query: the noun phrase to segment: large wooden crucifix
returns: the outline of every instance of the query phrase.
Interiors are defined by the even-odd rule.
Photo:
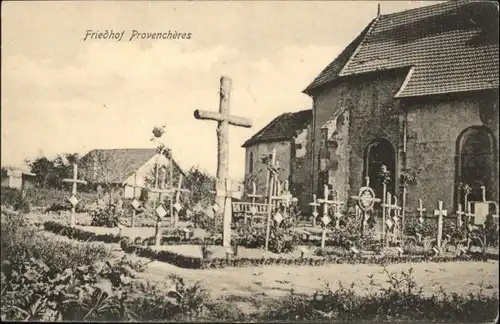
[[[195,110],[194,115],[195,119],[209,120],[213,120],[218,122],[217,132],[218,144],[217,181],[216,186],[216,202],[220,207],[219,211],[223,211],[224,215],[223,240],[223,246],[230,247],[230,233],[231,208],[225,208],[226,195],[226,179],[228,179],[229,147],[229,138],[228,133],[229,125],[250,128],[252,124],[251,120],[245,118],[230,115],[230,93],[232,81],[229,77],[222,76],[220,80],[220,97],[219,112],[206,111],[200,110]],[[231,202],[229,197],[228,201]]]
[[[87,184],[87,182],[83,180],[78,180],[78,168],[76,163],[74,163],[73,166],[73,178],[71,179],[63,179],[63,182],[72,183],[72,194],[70,198],[68,198],[68,199],[72,205],[71,211],[70,222],[70,226],[73,227],[75,226],[75,218],[76,206],[79,202],[79,201],[76,195],[77,193],[77,184]]]

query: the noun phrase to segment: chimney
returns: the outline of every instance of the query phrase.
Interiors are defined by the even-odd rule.
[[[377,17],[381,16],[380,15],[381,7],[380,3],[378,3],[377,12]]]

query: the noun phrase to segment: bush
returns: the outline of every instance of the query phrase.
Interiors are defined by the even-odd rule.
[[[105,205],[100,205],[89,213],[92,220],[91,222],[91,226],[114,228],[120,224],[120,219],[123,213],[123,209],[121,205],[118,201],[111,201],[108,203],[103,204]]]
[[[380,288],[371,280],[370,284],[376,291],[368,290],[362,295],[356,294],[354,290],[354,282],[350,287],[346,287],[341,284],[339,290],[333,291],[327,286],[323,289],[315,292],[313,296],[297,295],[292,292],[288,297],[269,304],[261,317],[269,321],[275,320],[286,321],[309,321],[313,322],[332,321],[347,321],[351,322],[370,321],[382,322],[389,321],[416,321],[433,322],[437,321],[488,322],[497,317],[498,297],[496,293],[493,297],[484,296],[480,290],[475,294],[463,295],[446,293],[442,290],[437,294],[430,296],[425,296],[417,285],[412,275],[412,269],[399,273],[390,273],[384,269],[388,278],[389,288]]]
[[[138,273],[145,270],[145,264],[131,261],[124,258],[112,260],[110,251],[93,245],[49,239],[38,231],[29,227],[19,218],[5,217],[6,221],[2,223],[1,233],[2,253],[0,314],[3,321],[23,320],[28,321],[80,321],[84,322],[99,321],[178,321],[208,318],[216,318],[210,313],[221,314],[218,303],[213,302],[199,284],[186,285],[180,277],[169,278],[161,288],[138,278]]]
[[[459,261],[484,260],[483,256],[478,254],[459,256],[434,256],[430,254],[406,255],[399,256],[389,255],[382,256],[345,254],[340,256],[334,255],[328,255],[324,257],[310,257],[288,258],[279,257],[277,258],[242,258],[238,257],[232,258],[205,258],[188,256],[164,250],[157,250],[148,246],[142,246],[132,243],[130,239],[125,239],[121,241],[121,246],[124,251],[128,253],[133,253],[139,256],[172,264],[181,268],[200,269],[220,268],[229,267],[256,267],[266,265],[314,266],[318,266],[328,264],[376,264],[430,262],[444,262]]]
[[[13,207],[20,198],[21,194],[21,191],[17,189],[13,188],[2,188],[0,192],[1,194],[1,204],[5,206],[12,207]]]
[[[28,199],[26,190],[19,190],[15,188],[2,188],[1,193],[1,204],[10,207],[17,211],[20,211],[24,213],[28,213],[31,209],[31,205]]]
[[[29,225],[22,219],[18,217],[7,217],[6,221],[2,223],[1,234],[2,260],[8,260],[15,263],[18,263],[31,258],[39,259],[44,262],[49,263],[60,269],[71,267],[82,262],[91,262],[105,258],[110,256],[110,251],[90,245],[73,244],[60,240],[49,240],[39,232],[41,231]]]
[[[57,234],[69,237],[69,238],[81,241],[89,242],[93,242],[98,241],[106,243],[119,243],[122,239],[120,236],[111,234],[98,234],[80,229],[61,224],[53,221],[49,221],[44,223],[44,230]]]

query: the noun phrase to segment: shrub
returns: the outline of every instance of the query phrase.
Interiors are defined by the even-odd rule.
[[[17,211],[20,211],[24,213],[28,213],[31,209],[31,205],[27,197],[27,193],[26,189],[20,190],[13,188],[2,188],[1,193],[1,204],[10,207]]]
[[[30,258],[34,258],[50,264],[60,270],[65,268],[74,266],[83,262],[92,262],[95,260],[100,260],[110,256],[110,251],[101,247],[96,247],[92,245],[84,245],[75,243],[71,244],[62,240],[48,240],[38,229],[28,226],[24,220],[17,217],[7,217],[6,221],[2,222],[1,232],[2,260],[8,260],[15,263],[19,263]]]
[[[44,223],[44,229],[57,234],[66,236],[72,239],[88,242],[98,241],[108,243],[117,243],[121,241],[121,237],[117,235],[109,234],[98,234],[80,229],[61,224],[56,222],[49,221]]]
[[[212,234],[219,233],[223,232],[222,231],[222,226],[223,226],[222,222],[216,222],[218,221],[214,218],[209,217],[204,211],[196,211],[192,216],[193,223],[195,228],[199,228],[203,229]]]
[[[13,188],[2,188],[1,193],[1,204],[9,207],[13,207],[20,198],[21,194],[21,191],[17,189]]]
[[[134,244],[128,239],[121,242],[121,246],[124,251],[128,253],[135,253],[136,255],[172,264],[181,268],[202,269],[230,267],[255,267],[265,265],[315,266],[330,264],[378,264],[418,262],[445,262],[458,261],[485,260],[481,255],[447,256],[434,256],[430,254],[404,255],[400,256],[388,255],[381,256],[369,255],[361,255],[345,254],[338,256],[334,254],[328,255],[322,258],[316,257],[285,258],[281,257],[275,258],[242,258],[238,257],[232,258],[208,258],[188,256],[165,250],[157,250],[148,246],[142,246]]]
[[[313,296],[297,295],[292,292],[285,298],[269,304],[261,316],[267,320],[294,321],[356,321],[418,321],[433,322],[437,321],[484,322],[490,321],[497,316],[498,297],[496,293],[493,297],[483,296],[480,289],[476,294],[460,295],[455,293],[449,294],[442,291],[431,296],[424,296],[422,288],[417,286],[412,274],[412,269],[399,273],[390,273],[384,268],[383,272],[387,275],[389,287],[380,289],[371,279],[370,284],[376,291],[367,288],[364,295],[356,294],[354,290],[354,282],[349,288],[341,284],[339,290],[333,291],[327,286],[323,289],[316,291]]]
[[[177,321],[200,318],[214,318],[210,313],[220,314],[217,303],[212,303],[209,297],[199,284],[187,285],[179,278],[169,278],[160,289],[149,283],[138,279],[138,272],[145,271],[145,264],[131,261],[126,258],[112,259],[109,250],[87,244],[52,240],[32,228],[25,227],[22,219],[6,217],[6,221],[2,223],[2,236],[1,302],[0,311],[2,320],[49,321]]]
[[[97,206],[97,208],[89,212],[92,220],[91,222],[91,226],[95,226],[113,228],[117,227],[120,223],[120,218],[123,213],[123,209],[121,205],[118,201],[111,201],[102,205]]]

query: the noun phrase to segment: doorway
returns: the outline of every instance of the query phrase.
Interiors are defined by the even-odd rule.
[[[383,192],[383,186],[380,174],[383,166],[386,166],[390,180],[387,184],[387,192],[390,192],[394,196],[396,192],[395,170],[396,166],[395,151],[391,143],[386,139],[377,139],[371,143],[366,147],[363,177],[362,182],[364,187],[365,183],[365,177],[369,177],[370,181],[370,187],[374,190],[376,197],[382,200]],[[376,203],[373,208],[380,209],[381,207],[381,203]]]

